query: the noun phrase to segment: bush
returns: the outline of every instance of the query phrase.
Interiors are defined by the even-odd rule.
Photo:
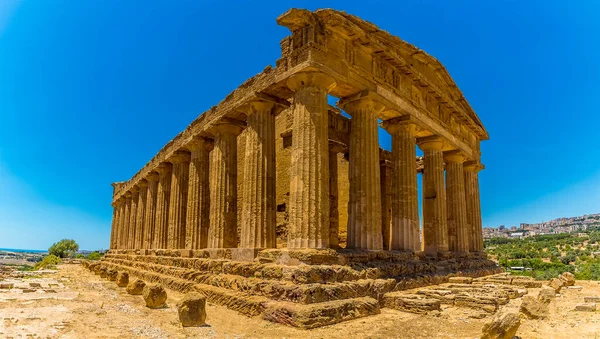
[[[90,253],[87,257],[87,259],[92,260],[98,260],[102,258],[103,256],[104,255],[98,252],[92,252],[94,253]]]
[[[50,269],[54,269],[56,265],[57,265],[61,263],[61,259],[53,254],[48,254],[50,255],[45,256],[43,260],[35,265],[34,269],[38,270],[39,269],[46,269],[46,268]]]
[[[76,260],[77,259],[81,259],[86,258],[84,254],[80,253],[79,253],[75,255]]]
[[[58,242],[53,244],[49,249],[48,252],[50,255],[54,255],[60,258],[72,257],[79,249],[79,247],[75,240],[69,239],[63,239]]]

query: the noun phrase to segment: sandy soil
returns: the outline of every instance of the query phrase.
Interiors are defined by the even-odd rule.
[[[481,329],[488,318],[476,319],[468,317],[479,313],[461,308],[447,307],[438,315],[417,315],[383,308],[381,314],[308,331],[271,323],[258,318],[249,318],[223,307],[209,304],[207,308],[207,326],[198,328],[182,328],[178,321],[175,304],[183,295],[169,290],[168,308],[156,310],[145,308],[142,297],[128,295],[123,288],[118,288],[115,283],[100,278],[78,265],[62,265],[57,272],[45,274],[43,278],[21,280],[15,287],[33,282],[40,284],[42,288],[30,293],[22,293],[20,289],[0,290],[0,337],[17,338],[33,337],[50,338],[344,338],[477,338],[481,333]],[[523,338],[600,338],[600,312],[573,312],[575,304],[583,302],[583,296],[600,295],[600,282],[577,281],[581,289],[567,289],[550,304],[551,314],[547,320],[523,320],[517,335]],[[518,311],[521,300],[517,299],[503,307],[502,311]],[[537,295],[537,289],[530,289],[530,294]]]

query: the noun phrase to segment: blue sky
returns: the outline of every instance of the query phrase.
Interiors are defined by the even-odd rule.
[[[355,14],[417,46],[439,59],[445,65],[489,131],[491,139],[482,144],[483,160],[487,168],[480,175],[484,225],[509,225],[546,220],[558,217],[600,212],[600,118],[597,101],[600,84],[599,3],[592,1],[368,1],[273,1],[145,1],[26,1],[0,0],[0,247],[43,249],[63,237],[75,238],[84,249],[107,248],[112,214],[110,182],[128,179],[166,143],[201,113],[217,103],[246,79],[275,63],[280,54],[279,41],[290,32],[276,24],[275,17],[292,7],[308,8],[329,7]],[[381,145],[389,149],[389,138],[382,136]]]

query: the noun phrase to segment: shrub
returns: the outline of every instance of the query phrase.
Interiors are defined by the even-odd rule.
[[[34,267],[34,269],[44,269],[46,268],[51,269],[55,268],[55,266],[61,263],[61,259],[53,254],[48,254],[50,255],[45,256],[43,260],[42,261],[37,263]]]
[[[49,248],[48,253],[56,256],[60,258],[71,257],[79,250],[79,247],[75,240],[69,239],[63,239],[56,243],[55,243]]]
[[[98,260],[102,258],[103,256],[104,255],[98,252],[92,252],[94,253],[90,253],[87,257],[87,259],[92,260]]]

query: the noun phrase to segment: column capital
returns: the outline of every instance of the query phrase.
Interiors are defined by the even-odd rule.
[[[168,162],[161,162],[156,168],[155,170],[160,174],[163,174],[168,172],[172,170],[172,164]]]
[[[200,136],[195,136],[191,138],[191,140],[187,143],[186,147],[192,152],[202,150],[200,149],[205,149],[206,151],[210,151],[213,149],[214,143],[212,139],[207,138]]]
[[[213,125],[211,129],[214,133],[229,134],[238,135],[242,133],[246,126],[244,122],[238,120],[227,118],[222,118]]]
[[[139,188],[136,183],[136,185],[132,186],[133,187],[129,190],[131,191],[132,198],[136,198],[139,194]]]
[[[464,163],[463,167],[465,171],[468,171],[476,173],[485,168],[486,167],[479,162],[477,161],[468,161]]]
[[[315,71],[309,72],[301,72],[291,75],[287,80],[287,85],[292,91],[296,91],[302,88],[307,87],[316,87],[324,89],[329,93],[336,85],[336,80],[331,76],[325,73]]]
[[[191,156],[189,152],[178,150],[180,151],[175,151],[168,159],[169,162],[173,164],[190,162],[190,160]]]
[[[125,191],[125,200],[126,202],[131,200],[132,196],[132,192],[131,191],[127,191],[126,193]]]
[[[148,181],[146,179],[142,179],[137,183],[138,187],[143,188],[148,187]]]
[[[444,160],[447,163],[464,163],[466,159],[466,156],[459,150],[452,150],[454,151],[443,152]]]
[[[415,122],[413,118],[409,115],[402,116],[386,120],[381,122],[380,126],[385,129],[388,133],[392,134],[396,134],[400,132],[408,133],[412,136],[416,136],[416,135],[421,129]]]
[[[433,135],[435,136],[430,136],[418,139],[417,144],[422,151],[433,150],[442,150],[444,146],[445,142],[441,137],[437,136]]]
[[[352,111],[353,112],[358,109],[368,109],[377,115],[383,111],[385,107],[378,95],[371,91],[366,90],[356,94],[340,99],[335,105],[343,109],[348,113],[352,115]]]
[[[147,182],[157,182],[159,179],[159,173],[154,171],[148,174],[146,178]]]
[[[329,152],[335,154],[341,153],[347,150],[348,149],[347,145],[334,141],[329,140]]]

